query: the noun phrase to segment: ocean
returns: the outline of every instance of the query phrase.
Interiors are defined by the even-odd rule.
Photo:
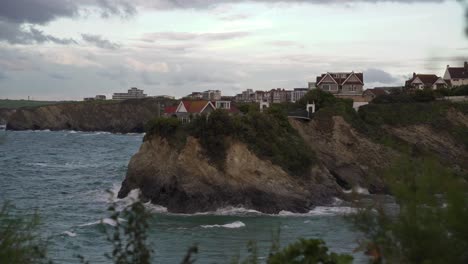
[[[0,205],[9,200],[15,207],[14,212],[27,215],[37,212],[41,218],[40,231],[49,242],[49,257],[56,263],[80,263],[76,255],[82,255],[92,263],[111,263],[103,254],[111,252],[111,246],[99,225],[112,225],[108,208],[113,201],[121,205],[129,204],[139,195],[135,190],[126,199],[118,200],[116,195],[125,176],[129,160],[138,149],[142,141],[143,134],[113,134],[102,132],[93,133],[69,131],[0,131]],[[280,242],[282,246],[295,241],[299,238],[319,238],[324,240],[332,251],[353,254],[355,258],[354,263],[367,263],[367,258],[361,253],[352,253],[358,247],[357,240],[360,236],[344,215],[353,211],[351,207],[343,206],[338,199],[336,205],[329,207],[318,207],[305,214],[294,214],[282,211],[279,215],[266,215],[255,211],[242,208],[223,208],[213,212],[188,215],[167,213],[164,207],[146,204],[152,216],[148,233],[148,242],[154,251],[153,263],[180,263],[188,248],[196,243],[199,248],[196,263],[228,263],[235,255],[245,256],[247,243],[252,240],[257,242],[260,257],[264,259],[268,253],[275,230],[280,229]],[[112,191],[114,196],[107,192]]]

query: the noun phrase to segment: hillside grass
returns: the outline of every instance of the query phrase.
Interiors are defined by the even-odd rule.
[[[35,107],[48,105],[59,104],[64,102],[62,101],[42,101],[22,100],[21,100],[0,99],[0,108],[13,109],[15,109],[23,107]]]

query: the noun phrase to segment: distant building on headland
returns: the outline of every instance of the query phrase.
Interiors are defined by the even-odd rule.
[[[207,100],[212,101],[221,100],[221,91],[219,90],[208,90],[203,92],[202,93],[202,98],[203,100]]]
[[[101,100],[106,100],[106,96],[104,95],[97,95],[94,97],[90,97],[84,98],[84,101],[88,101]]]
[[[166,95],[158,95],[156,96],[152,96],[153,98],[158,99],[162,99],[175,100],[175,97],[174,96]]]
[[[450,67],[450,65],[447,65],[447,68],[443,78],[449,85],[453,86],[468,85],[468,63],[466,60],[463,67]]]
[[[260,91],[262,90],[253,91],[253,89],[248,89],[239,94],[234,97],[234,101],[238,102],[247,103],[259,103],[263,102],[268,103],[278,103],[295,102],[301,99],[309,90],[308,88],[295,88],[292,90],[288,90],[281,88],[277,88],[267,91]]]
[[[130,88],[127,93],[114,93],[112,97],[113,100],[121,100],[134,99],[138,99],[147,97],[147,95],[143,93],[145,92],[135,87]]]
[[[208,91],[198,92],[192,92],[192,93],[188,95],[183,97],[183,98],[191,100],[197,100],[214,101],[221,100],[222,96],[221,91],[219,90],[206,90]]]

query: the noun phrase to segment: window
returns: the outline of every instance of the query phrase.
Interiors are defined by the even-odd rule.
[[[326,91],[330,91],[330,85],[328,84],[323,84],[322,86],[322,90]]]

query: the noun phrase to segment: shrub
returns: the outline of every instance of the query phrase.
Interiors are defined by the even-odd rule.
[[[39,263],[48,263],[47,256],[47,243],[41,239],[38,231],[39,221],[39,217],[36,213],[31,217],[20,217],[12,215],[13,207],[7,203],[2,206],[0,210],[0,263],[16,263],[20,264]]]
[[[451,91],[451,95],[454,96],[461,96],[468,95],[468,85],[463,85],[461,86],[457,86],[452,88]]]
[[[307,103],[311,103],[315,102],[316,106],[316,111],[317,111],[321,108],[328,106],[331,106],[336,103],[339,99],[337,98],[332,94],[328,92],[324,91],[320,89],[314,89],[310,91],[296,103],[297,107],[301,109],[305,109]]]
[[[181,125],[181,122],[176,118],[171,118],[156,118],[148,122],[145,128],[145,132],[148,134],[156,134],[162,137],[167,138],[168,138],[174,135],[177,130]]]

